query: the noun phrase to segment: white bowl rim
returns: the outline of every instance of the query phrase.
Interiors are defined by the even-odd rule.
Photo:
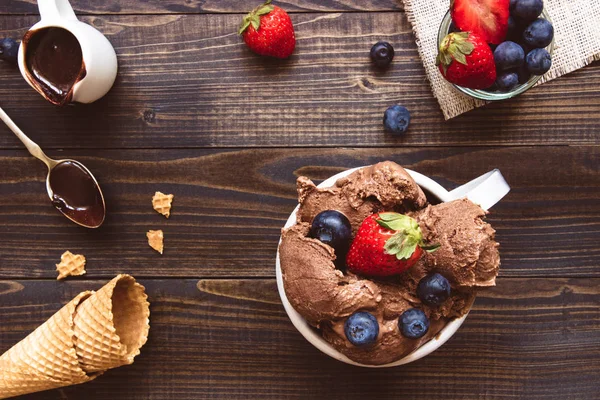
[[[322,352],[335,359],[351,365],[370,368],[385,368],[398,366],[410,363],[420,359],[431,353],[440,347],[454,335],[466,319],[468,312],[462,317],[452,320],[433,338],[403,358],[391,363],[380,365],[371,365],[359,363],[352,360],[329,344],[292,306],[286,297],[281,269],[278,244],[276,260],[276,277],[278,290],[285,310],[292,323],[303,336],[307,340]],[[427,190],[443,202],[453,200],[447,190],[429,177],[414,171],[407,169],[406,170],[420,187]],[[347,176],[357,170],[366,167],[357,167],[339,173],[322,182],[318,187],[332,187],[337,180]],[[298,204],[286,222],[284,230],[296,224],[296,216],[299,206]]]

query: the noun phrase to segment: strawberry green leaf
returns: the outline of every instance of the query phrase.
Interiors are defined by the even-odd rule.
[[[274,10],[274,6],[270,5],[264,5],[255,12],[255,15],[260,16],[268,14]]]
[[[447,69],[448,67],[446,63],[442,61],[442,58],[441,53],[438,53],[438,55],[436,58],[436,64],[437,66],[441,65],[444,75],[447,73]]]
[[[240,35],[248,28],[250,24],[250,20],[248,18],[244,18],[244,19],[238,31],[238,35],[239,33]]]
[[[449,65],[452,61],[452,57],[448,54],[446,53],[442,53],[442,58],[445,65]]]
[[[474,49],[474,44],[469,41],[456,41],[455,45],[457,50],[464,54],[470,54]]]
[[[418,240],[414,236],[406,235],[402,233],[398,233],[386,241],[384,248],[387,254],[394,255],[397,259],[402,260],[407,260],[413,255],[416,250],[418,244]]]
[[[385,228],[397,232],[385,242],[384,248],[387,254],[394,255],[400,260],[406,260],[410,258],[416,250],[417,246],[429,252],[435,251],[440,246],[436,244],[430,244],[424,243],[421,228],[416,220],[406,215],[390,212],[380,213],[379,218],[375,220],[379,225]]]
[[[454,54],[454,59],[458,62],[464,65],[467,65],[467,63],[465,55],[459,52],[458,52]]]
[[[424,244],[420,245],[421,248],[429,253],[435,252],[437,250],[442,246],[438,243],[434,244]]]
[[[417,221],[412,218],[408,216],[396,213],[380,213],[379,215],[378,224],[388,229],[396,231],[418,231],[420,237],[420,229]]]
[[[379,219],[384,221],[388,221],[396,219],[398,215],[400,215],[401,214],[390,212],[384,212],[379,214]]]
[[[267,0],[265,3],[257,7],[252,11],[245,16],[241,25],[238,31],[238,34],[243,34],[246,29],[251,25],[252,25],[257,32],[260,27],[260,17],[264,15],[268,14],[274,10],[274,6],[271,5],[271,0]]]
[[[260,26],[260,19],[257,15],[253,15],[251,19],[250,18],[250,22],[254,29],[258,31],[258,30]]]
[[[474,49],[474,45],[468,41],[457,41],[452,45],[451,44],[450,49],[452,56],[454,56],[455,60],[465,65],[467,64],[466,55],[471,54]]]
[[[469,39],[469,32],[455,32],[446,35],[439,47],[438,58],[443,67],[448,67],[452,62],[454,60],[465,65],[467,64],[466,56],[471,54],[473,51],[475,46]]]

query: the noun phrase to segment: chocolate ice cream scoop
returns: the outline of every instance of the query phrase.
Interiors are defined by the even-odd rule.
[[[331,247],[317,240],[308,237],[309,225],[305,223],[300,223],[283,232],[280,253],[281,264],[290,267],[283,270],[288,298],[296,310],[302,314],[304,318],[314,326],[320,327],[321,323],[346,317],[361,308],[376,308],[381,298],[380,290],[375,283],[368,280],[362,280],[352,275],[345,275],[334,266],[335,254]]]
[[[318,188],[307,178],[298,178],[298,188],[300,207],[297,216],[297,224],[283,231],[279,254],[285,294],[291,305],[313,326],[321,330],[324,339],[349,358],[362,364],[379,365],[399,360],[437,335],[450,320],[463,316],[471,307],[477,287],[493,285],[499,264],[498,246],[494,239],[494,230],[482,220],[486,212],[469,200],[458,200],[434,206],[426,206],[425,195],[404,169],[396,164],[387,161],[357,171],[328,188]],[[375,212],[390,211],[408,213],[418,220],[427,241],[441,244],[440,252],[424,255],[416,265],[403,274],[384,280],[375,280],[336,270],[334,263],[337,254],[330,246],[308,237],[309,224],[314,216],[325,209],[334,209],[346,214],[355,233],[363,219]],[[344,334],[344,324],[348,317],[358,311],[367,311],[376,317],[379,324],[378,340],[372,346],[358,347],[351,344]],[[423,304],[417,295],[417,287],[421,279],[433,272],[439,272],[452,283],[452,294],[439,306],[431,307]],[[409,308],[419,308],[430,321],[429,332],[419,339],[405,338],[400,331],[397,319]]]
[[[365,168],[359,169],[345,178],[339,179],[334,187],[322,189],[317,187],[312,181],[305,177],[298,177],[297,186],[300,208],[298,214],[298,222],[311,222],[314,217],[322,211],[329,210],[335,210],[344,214],[349,219],[355,233],[365,217],[382,210],[404,212],[420,209],[424,207],[427,201],[424,193],[404,168],[392,162],[387,161]]]
[[[486,213],[481,207],[466,199],[463,199],[428,207],[413,214],[421,226],[425,240],[435,240],[440,246],[436,251],[425,256],[427,263],[435,267],[435,270],[459,286],[494,286],[500,263],[498,248],[499,244],[494,240],[495,230],[487,223],[482,220]]]

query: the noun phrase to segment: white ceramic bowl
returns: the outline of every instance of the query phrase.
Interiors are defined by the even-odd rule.
[[[278,290],[284,307],[292,323],[307,340],[324,353],[342,362],[357,366],[373,368],[381,368],[398,366],[415,361],[433,352],[450,339],[466,319],[468,313],[462,317],[451,321],[432,339],[403,358],[392,363],[381,365],[369,365],[356,362],[350,359],[325,341],[319,332],[308,323],[292,306],[286,296],[281,269],[279,251],[276,260],[276,275]],[[443,202],[451,201],[462,197],[466,197],[479,204],[486,210],[492,206],[507,194],[510,189],[499,170],[494,170],[450,192],[431,179],[417,172],[406,170],[420,187],[426,190]],[[338,179],[342,178],[363,167],[359,167],[339,173],[322,182],[318,187],[332,187]],[[299,206],[297,206],[288,219],[284,227],[288,228],[296,224],[296,216]]]

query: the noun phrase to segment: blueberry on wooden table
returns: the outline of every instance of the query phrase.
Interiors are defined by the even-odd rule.
[[[18,42],[11,38],[0,39],[0,59],[5,61],[16,65],[17,63],[19,44]]]
[[[381,67],[386,67],[390,65],[394,57],[395,53],[393,46],[389,42],[380,41],[375,44],[371,49],[370,54],[371,59],[376,66]]]
[[[386,110],[384,116],[384,120],[383,120],[386,131],[395,134],[400,134],[404,133],[408,129],[410,122],[410,113],[406,107],[398,105],[393,105]]]

